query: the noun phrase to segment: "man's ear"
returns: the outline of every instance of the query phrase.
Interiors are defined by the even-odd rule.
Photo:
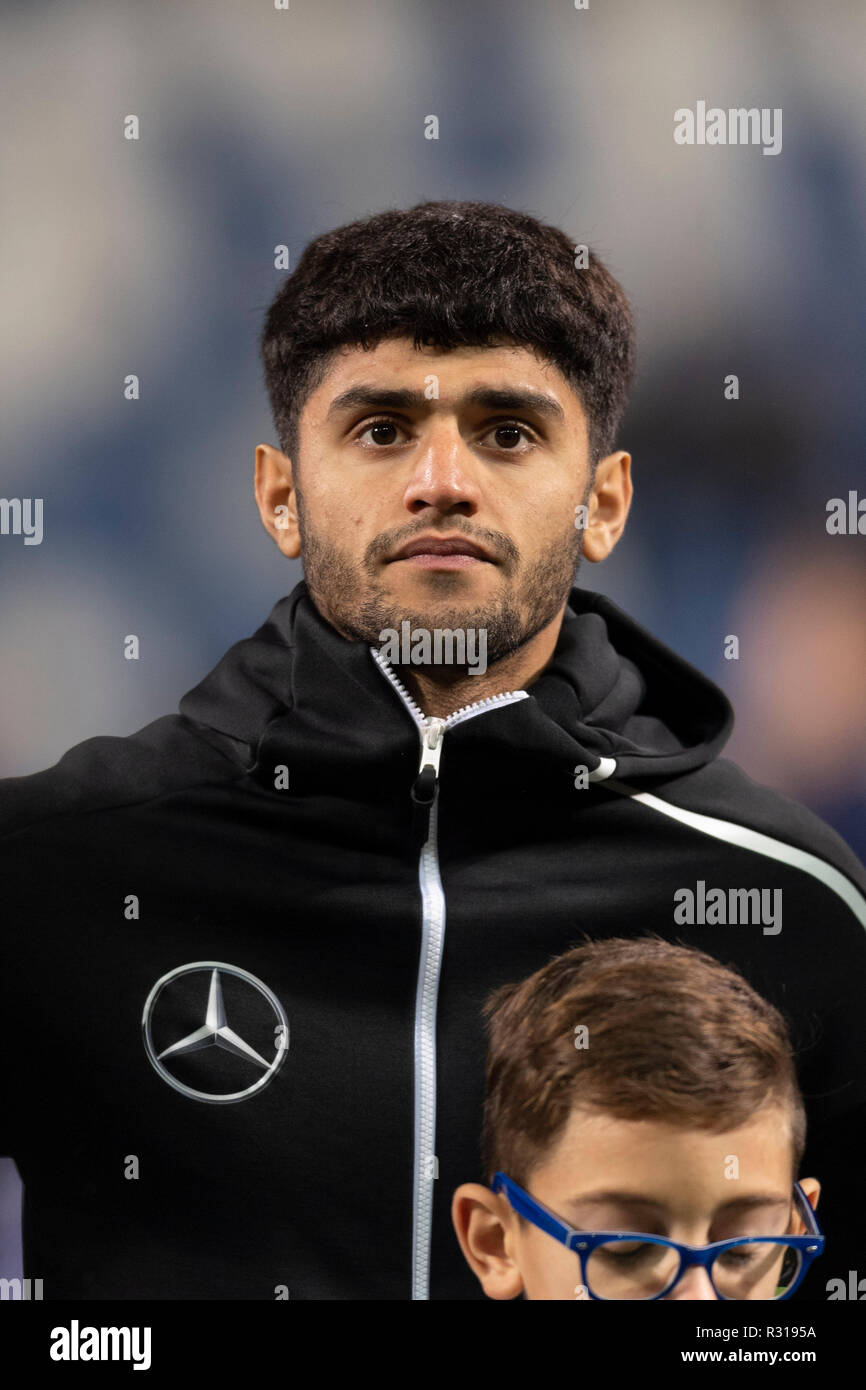
[[[798,1181],[813,1210],[816,1209],[821,1189],[820,1184],[815,1178],[805,1178]]]
[[[452,1202],[452,1220],[463,1254],[482,1286],[487,1297],[498,1300],[514,1299],[523,1291],[523,1280],[512,1254],[511,1223],[508,1216],[510,1210],[504,1197],[479,1184],[462,1184],[455,1192]]]
[[[301,551],[301,545],[297,511],[297,494],[294,487],[291,461],[284,453],[270,445],[259,444],[255,451],[254,487],[256,501],[263,525],[287,558],[299,558]]]
[[[598,461],[588,503],[588,513],[583,540],[583,554],[591,562],[601,561],[610,554],[623,532],[630,507],[633,493],[631,478],[631,457],[627,452],[617,451]]]

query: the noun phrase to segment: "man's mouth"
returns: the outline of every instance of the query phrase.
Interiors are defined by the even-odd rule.
[[[390,563],[406,563],[419,568],[449,570],[461,569],[492,562],[486,551],[481,547],[463,537],[438,537],[430,535],[416,538],[399,549],[391,558]]]

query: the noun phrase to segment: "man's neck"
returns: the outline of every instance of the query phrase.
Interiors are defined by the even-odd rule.
[[[495,695],[528,688],[540,676],[551,660],[556,647],[565,608],[565,604],[553,621],[518,649],[477,674],[462,673],[443,681],[443,667],[399,667],[399,677],[416,703],[426,716],[444,718],[465,706]]]

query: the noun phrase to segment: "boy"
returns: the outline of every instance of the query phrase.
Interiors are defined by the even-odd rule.
[[[465,1183],[453,1194],[452,1219],[465,1257],[489,1298],[568,1299],[769,1299],[791,1296],[825,1242],[812,1215],[821,1188],[813,1177],[795,1183],[805,1144],[805,1116],[785,1021],[740,975],[701,951],[649,937],[590,941],[554,959],[524,982],[497,989],[484,1007],[490,1033],[482,1155],[492,1187]],[[731,1241],[716,1252],[705,1247]]]

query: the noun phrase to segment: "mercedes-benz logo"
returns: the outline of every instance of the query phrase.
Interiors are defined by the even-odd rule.
[[[197,1100],[219,1104],[242,1100],[262,1090],[270,1081],[282,1065],[289,1046],[289,1025],[284,1009],[274,993],[259,979],[241,968],[221,962],[199,961],[180,966],[163,975],[150,990],[142,1013],[142,1029],[145,1051],[156,1072],[176,1090]],[[209,975],[208,995],[204,1024],[158,1051],[154,1043],[154,1018],[165,989],[185,977],[198,974]],[[184,1083],[168,1069],[172,1061],[210,1047],[220,1048],[240,1059],[258,1075],[252,1084],[241,1090],[206,1092]],[[272,1038],[277,1053],[269,1060],[228,1025],[223,995],[222,976],[239,981],[243,992],[255,991],[266,1003],[270,1020],[268,1036]],[[256,1004],[255,993],[244,1004]]]

